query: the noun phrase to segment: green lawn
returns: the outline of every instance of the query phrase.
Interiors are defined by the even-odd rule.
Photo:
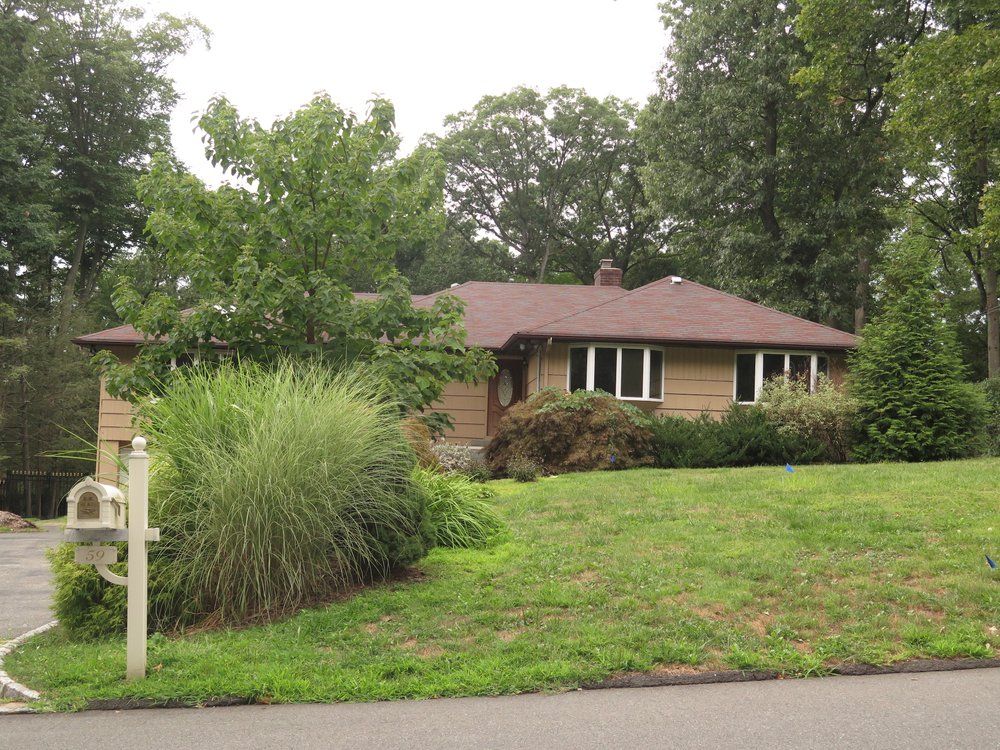
[[[54,707],[82,706],[88,698],[132,697],[198,699],[235,695],[275,701],[367,700],[561,689],[629,671],[774,668],[791,675],[818,674],[841,662],[885,663],[915,657],[991,657],[1000,646],[1000,578],[985,565],[984,553],[1000,555],[1000,459],[930,464],[801,467],[792,475],[779,468],[671,471],[649,470],[568,475],[525,485],[497,481],[498,502],[511,530],[509,540],[484,551],[435,550],[420,566],[421,574],[267,627],[150,640],[150,678],[133,684],[124,683],[124,641],[69,644],[58,630],[36,639],[7,662],[14,678],[44,692]]]

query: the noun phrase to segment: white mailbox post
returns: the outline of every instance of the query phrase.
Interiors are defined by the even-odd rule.
[[[133,450],[128,458],[128,525],[124,527],[124,512],[120,517],[115,515],[115,507],[124,505],[122,493],[115,487],[98,483],[88,477],[71,490],[67,499],[67,527],[65,534],[67,541],[91,543],[75,550],[75,562],[83,564],[93,564],[100,575],[113,584],[127,586],[127,656],[126,679],[145,678],[146,661],[148,598],[148,560],[146,542],[159,540],[159,529],[148,529],[148,487],[149,457],[145,450],[147,441],[138,435],[132,442]],[[100,543],[127,541],[128,572],[126,576],[117,575],[108,569],[108,565],[117,562],[117,548]]]

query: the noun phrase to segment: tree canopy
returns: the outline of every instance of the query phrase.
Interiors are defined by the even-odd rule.
[[[483,97],[472,110],[447,117],[443,134],[429,141],[443,155],[447,168],[446,182],[449,213],[457,217],[455,225],[470,246],[487,237],[508,251],[502,260],[512,278],[539,281],[564,279],[589,284],[601,258],[612,258],[628,277],[633,268],[660,260],[664,240],[659,220],[646,210],[647,202],[639,174],[642,162],[636,139],[637,106],[614,97],[599,100],[578,89],[559,87],[544,94],[522,87],[500,95]]]
[[[962,297],[962,290],[971,290],[976,316],[985,329],[987,356],[984,369],[991,375],[1000,375],[1000,308],[998,276],[1000,262],[995,229],[989,228],[1000,158],[1000,111],[996,106],[1000,68],[1000,31],[996,4],[985,0],[909,0],[905,2],[805,0],[797,23],[813,55],[811,63],[799,76],[819,88],[843,106],[857,110],[863,102],[877,101],[878,122],[887,135],[881,152],[872,157],[896,159],[905,171],[909,188],[899,191],[911,201],[907,230],[932,239],[948,289]],[[970,311],[957,304],[952,319],[966,326]]]
[[[867,128],[864,115],[836,110],[792,81],[793,74],[809,62],[809,54],[795,30],[797,3],[771,3],[760,0],[693,0],[663,5],[663,21],[672,36],[658,90],[642,119],[642,138],[650,160],[644,171],[646,190],[653,205],[675,229],[672,245],[697,277],[733,292],[809,318],[847,328],[863,326],[871,257],[887,235],[885,188],[895,177],[878,158],[879,141]]]
[[[174,296],[158,292],[141,299],[126,278],[119,284],[115,301],[124,318],[151,339],[132,364],[116,364],[110,352],[99,355],[109,374],[109,388],[121,393],[150,391],[180,357],[211,358],[221,341],[242,357],[266,359],[281,355],[320,355],[341,363],[363,359],[382,369],[404,405],[417,411],[435,401],[448,382],[471,382],[493,372],[488,353],[465,346],[459,299],[445,295],[428,306],[413,306],[406,281],[395,271],[394,256],[401,242],[433,241],[443,228],[442,165],[432,150],[398,159],[393,106],[386,100],[373,101],[368,115],[360,119],[321,94],[304,107],[267,127],[244,117],[225,98],[214,99],[200,120],[209,159],[235,179],[211,189],[164,154],[158,155],[140,185],[140,196],[150,211],[148,229],[169,267],[185,274],[198,302],[184,311]],[[356,300],[350,283],[362,270],[373,280],[378,295]]]
[[[141,11],[116,0],[13,0],[0,3],[0,267],[0,415],[6,452],[16,455],[22,468],[33,467],[40,454],[59,447],[66,438],[64,428],[83,434],[96,412],[97,378],[86,366],[84,355],[68,341],[72,335],[118,321],[98,313],[94,301],[104,293],[107,269],[128,259],[143,243],[144,214],[136,198],[136,185],[154,151],[170,149],[169,115],[178,95],[165,71],[167,64],[208,33],[196,20],[163,14],[148,20]]]

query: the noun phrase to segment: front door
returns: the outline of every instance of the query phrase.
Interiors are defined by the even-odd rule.
[[[490,379],[488,389],[487,435],[491,437],[495,434],[497,425],[508,409],[523,398],[523,375],[524,365],[522,359],[498,359],[498,373]]]

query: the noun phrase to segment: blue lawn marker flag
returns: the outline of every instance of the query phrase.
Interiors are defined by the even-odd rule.
[[[786,463],[785,470],[788,473],[794,473],[794,469],[791,465]]]
[[[997,563],[990,558],[989,555],[985,555],[986,560],[990,568],[996,570],[998,567]]]

